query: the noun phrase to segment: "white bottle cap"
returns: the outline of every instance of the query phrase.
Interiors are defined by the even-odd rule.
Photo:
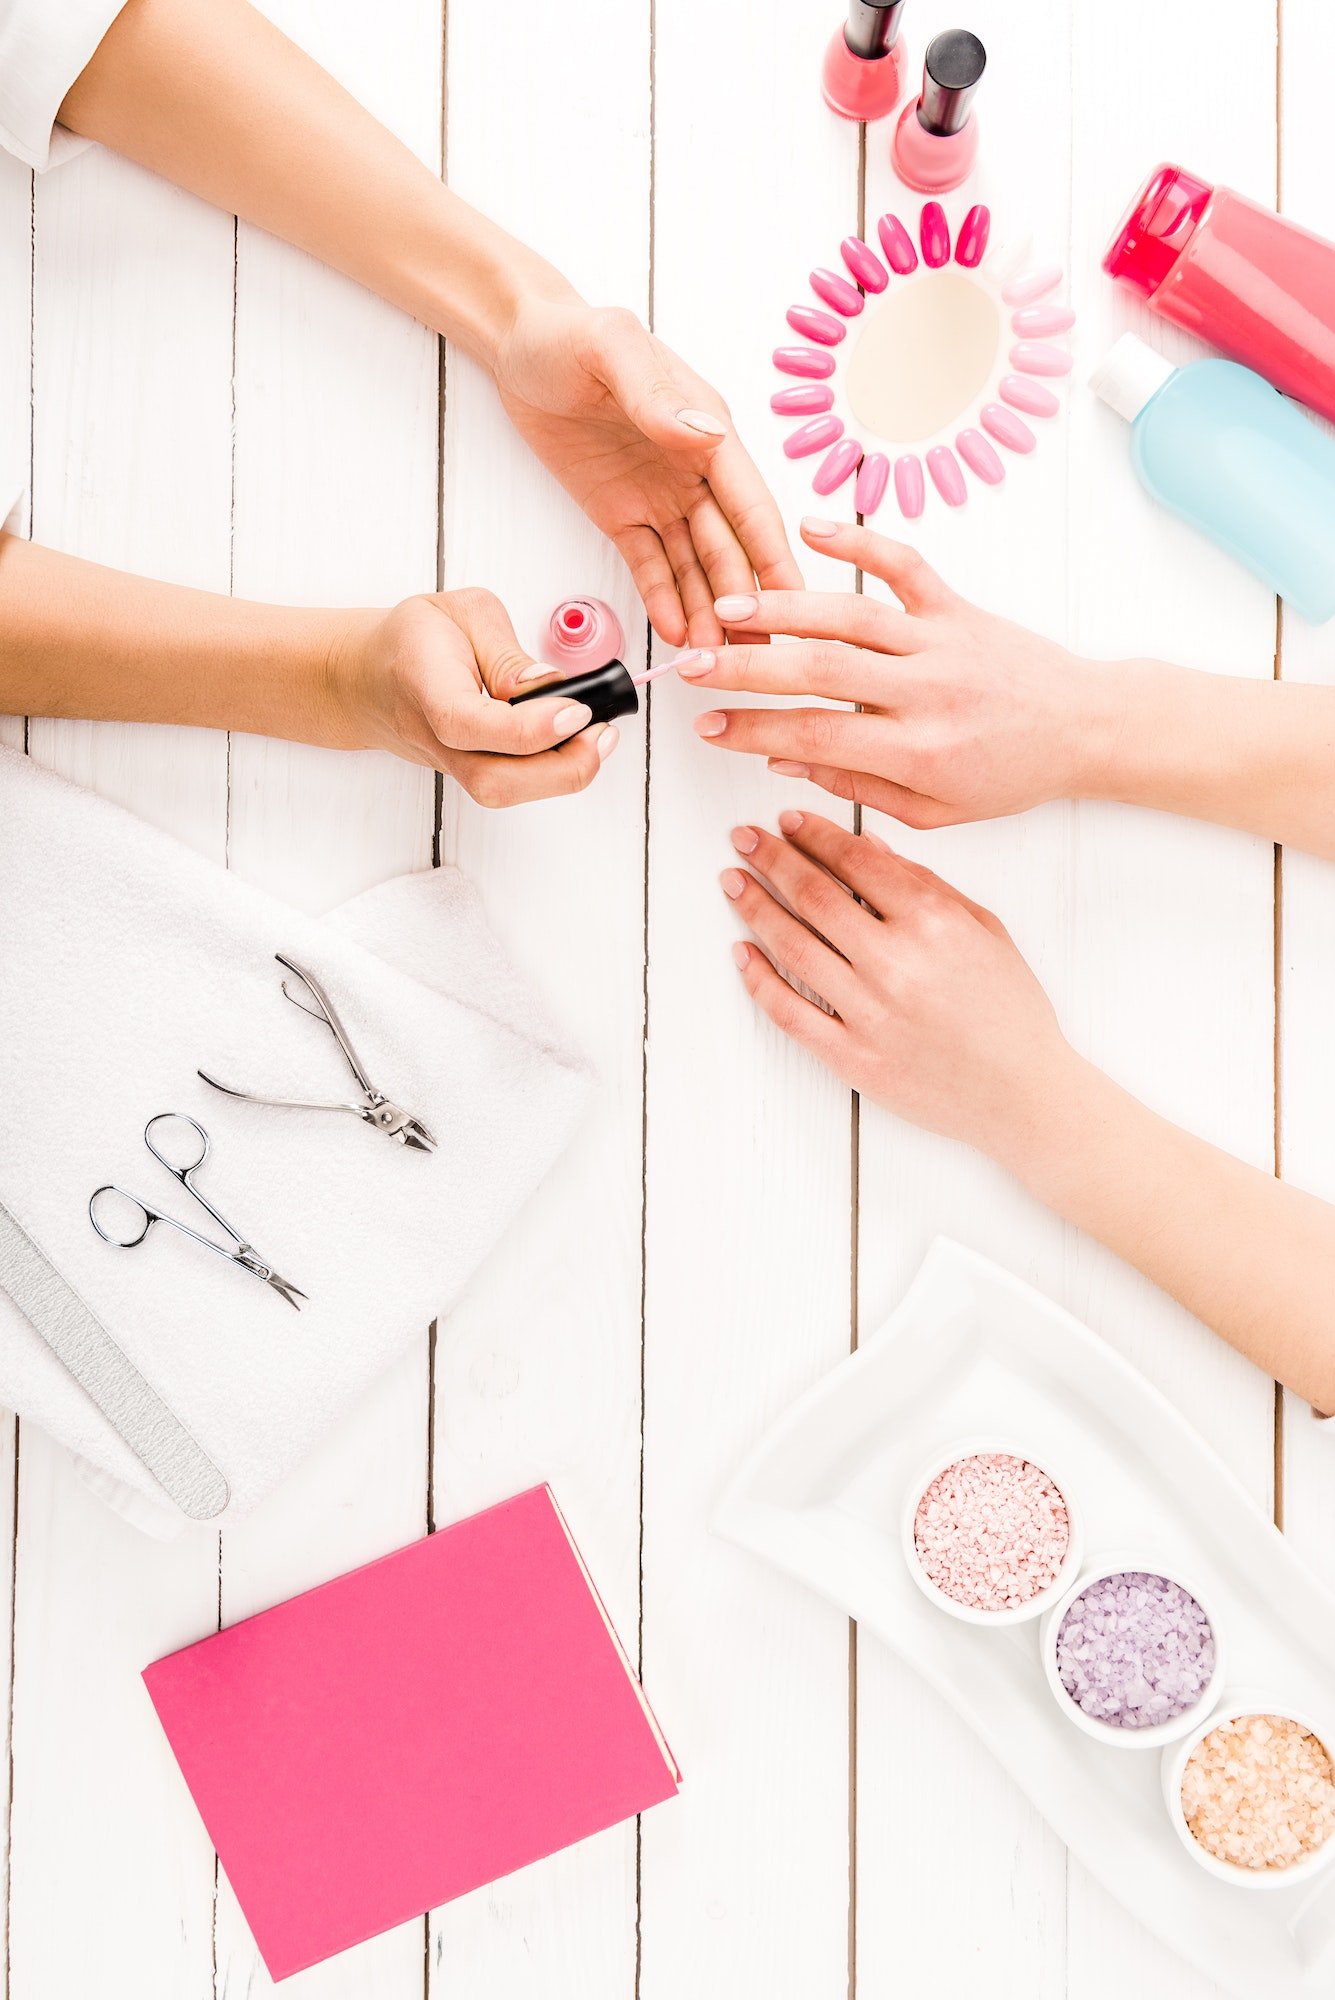
[[[1122,335],[1092,373],[1088,381],[1095,393],[1128,422],[1133,421],[1152,398],[1177,371],[1171,362],[1132,333]]]

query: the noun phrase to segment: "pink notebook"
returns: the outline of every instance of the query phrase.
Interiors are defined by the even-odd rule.
[[[159,1660],[143,1674],[150,1696],[272,1978],[279,1979],[675,1795],[680,1775],[550,1491],[544,1485]]]

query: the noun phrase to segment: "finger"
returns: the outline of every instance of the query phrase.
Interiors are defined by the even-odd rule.
[[[751,458],[734,434],[721,445],[710,464],[708,477],[711,491],[734,531],[762,588],[801,590],[804,581],[787,539],[778,508]]]
[[[900,870],[921,890],[960,905],[993,934],[1013,944],[1010,933],[995,913],[976,902],[955,885],[949,882],[924,865],[898,853],[872,829],[864,829],[862,838],[897,864]]]
[[[819,814],[787,811],[780,815],[779,823],[786,845],[838,882],[843,884],[883,917],[893,915],[921,884],[912,867],[881,842],[859,835]],[[865,911],[835,887],[847,909],[855,912],[862,925],[871,920]],[[850,921],[848,936],[851,948],[856,949],[857,931]]]
[[[756,708],[708,711],[694,718],[695,733],[715,747],[811,767],[836,765],[859,771],[875,765],[893,766],[903,726],[891,718],[877,714],[858,714],[822,708]]]
[[[432,595],[427,601],[468,639],[485,690],[499,701],[506,701],[523,685],[525,675],[537,663],[521,647],[503,603],[491,592],[478,587]]]
[[[730,429],[721,411],[688,407],[688,398],[670,373],[673,357],[628,310],[612,309],[599,314],[596,370],[623,411],[648,439],[668,449],[684,453],[701,469],[708,465]]]
[[[919,830],[938,828],[961,822],[958,811],[944,803],[891,780],[863,771],[850,771],[831,766],[809,765],[771,758],[769,767],[776,775],[811,782],[835,797],[884,813],[901,824]]]
[[[841,999],[848,1004],[856,981],[851,967],[834,949],[782,906],[754,876],[736,868],[725,870],[719,882],[745,923],[783,969],[838,1010]]]
[[[954,601],[955,594],[913,547],[890,539],[864,527],[829,522],[808,516],[802,523],[802,537],[812,548],[849,562],[888,584],[907,612],[917,615],[938,611]]]
[[[747,636],[756,632],[841,641],[888,653],[907,654],[916,651],[922,636],[914,620],[898,609],[856,593],[767,591],[716,599],[714,608],[723,622]]]
[[[775,1025],[788,1037],[806,1047],[831,1066],[839,1067],[847,1032],[841,1023],[795,991],[755,945],[740,941],[733,948],[735,960],[748,994]]]
[[[614,726],[603,725],[541,754],[520,758],[479,753],[452,755],[443,744],[440,768],[448,771],[480,806],[498,808],[577,793],[590,784],[616,746],[620,735]]]
[[[781,645],[731,643],[724,649],[703,648],[688,652],[673,663],[683,679],[707,689],[789,696],[818,696],[871,705],[880,710],[892,705],[892,690],[887,685],[887,662],[833,641],[797,641]]]
[[[663,546],[672,567],[682,608],[685,614],[688,638],[694,644],[720,644],[724,635],[713,608],[713,592],[700,562],[692,534],[686,520],[682,518],[664,525],[660,531]]]
[[[688,514],[689,527],[699,560],[709,581],[711,597],[748,592],[754,588],[755,579],[751,566],[736,534],[710,490],[705,489],[691,505]]]
[[[681,645],[687,636],[686,620],[670,563],[659,535],[646,525],[636,525],[619,531],[613,538],[631,574],[653,628],[666,644]]]
[[[823,857],[807,856],[793,839],[776,837],[759,827],[745,826],[734,830],[733,843],[750,867],[766,880],[805,924],[849,963],[854,962],[861,946],[866,945],[869,926],[877,921],[849,894],[845,882],[859,895],[863,892],[845,876],[833,871]],[[865,859],[883,871],[885,860],[868,845]],[[833,1001],[836,996],[804,973],[800,976]],[[800,827],[804,815],[791,815]]]

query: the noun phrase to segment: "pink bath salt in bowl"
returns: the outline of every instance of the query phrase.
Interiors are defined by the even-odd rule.
[[[1217,1724],[1190,1750],[1180,1780],[1180,1807],[1190,1834],[1204,1852],[1230,1868],[1263,1873],[1286,1872],[1313,1860],[1335,1832],[1335,1771],[1324,1743],[1298,1719],[1277,1713],[1252,1713],[1233,1716]]]
[[[1004,1451],[980,1451],[958,1458],[936,1473],[921,1492],[913,1517],[913,1548],[924,1579],[948,1600],[974,1613],[1011,1615],[1038,1604],[1060,1577],[1071,1549],[1072,1523],[1065,1496],[1049,1474],[1032,1461]]]

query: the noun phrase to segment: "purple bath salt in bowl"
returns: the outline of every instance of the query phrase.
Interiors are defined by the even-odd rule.
[[[1210,1622],[1199,1603],[1185,1588],[1166,1576],[1139,1571],[1121,1571],[1093,1580],[1066,1610],[1056,1636],[1056,1665],[1061,1684],[1072,1701],[1088,1717],[1111,1728],[1142,1730],[1173,1722],[1197,1706],[1209,1686],[1216,1667],[1216,1642]]]

